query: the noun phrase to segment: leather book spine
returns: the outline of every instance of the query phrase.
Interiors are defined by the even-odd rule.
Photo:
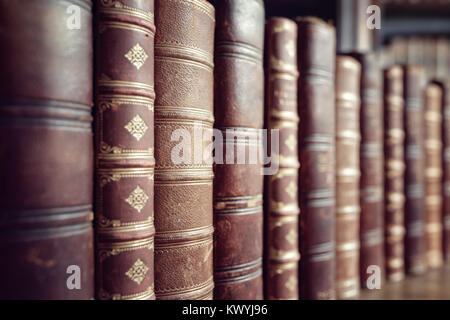
[[[386,203],[385,212],[385,257],[386,279],[390,281],[399,281],[403,280],[405,276],[404,257],[404,245],[405,229],[404,224],[405,206],[404,183],[405,164],[404,159],[404,142],[405,136],[403,119],[404,109],[403,86],[403,70],[399,65],[390,67],[384,71],[384,139],[385,169],[384,173],[385,179],[385,199]]]
[[[441,82],[443,93],[442,103],[443,105],[443,129],[442,133],[443,143],[443,217],[442,221],[443,225],[443,248],[444,258],[446,262],[450,261],[450,82]]]
[[[360,147],[360,168],[361,172],[360,185],[360,204],[361,208],[360,219],[360,278],[362,288],[366,288],[368,279],[372,273],[372,266],[379,267],[382,279],[384,279],[384,159],[383,143],[384,139],[383,128],[383,73],[377,56],[373,53],[359,54],[355,56],[361,64],[361,98],[360,121],[361,142]]]
[[[213,197],[212,143],[213,109],[213,89],[214,7],[206,0],[155,0],[155,16],[157,29],[155,39],[155,191],[155,288],[156,298],[161,300],[186,299],[212,299],[213,287]]]
[[[293,159],[292,163],[279,163],[279,169],[275,174],[266,176],[265,202],[265,298],[273,300],[297,300],[299,296],[298,291],[298,263],[300,259],[298,241],[299,217],[300,211],[298,201],[298,173],[299,169],[297,140],[298,136],[297,83],[298,77],[296,44],[297,40],[297,24],[290,19],[273,17],[266,23],[266,101],[265,105],[266,121],[266,129],[271,130],[279,130],[279,148],[278,157]]]
[[[222,132],[223,140],[218,142],[215,147],[226,152],[226,159],[216,159],[214,187],[214,259],[215,299],[242,300],[254,300],[263,299],[263,282],[262,267],[263,245],[263,185],[264,177],[261,172],[263,166],[257,161],[239,161],[236,155],[227,150],[241,150],[249,154],[255,149],[263,147],[259,132],[263,126],[264,92],[263,50],[264,36],[264,2],[259,0],[225,0],[217,2],[216,8],[215,71],[215,127]]]
[[[425,153],[425,215],[426,263],[428,267],[433,268],[440,267],[443,263],[443,245],[442,204],[443,200],[442,193],[442,179],[443,175],[442,171],[442,88],[437,84],[431,83],[426,86],[425,93],[425,129],[424,133]]]
[[[335,287],[335,98],[334,89],[335,67],[335,28],[319,19],[311,17],[297,18],[298,26],[298,64],[299,70],[298,93],[298,105],[301,122],[299,132],[299,158],[300,162],[299,193],[301,214],[300,219],[300,252],[302,256],[300,263],[300,299],[332,299],[336,298]]]
[[[360,76],[361,68],[359,62],[350,56],[340,55],[336,59],[336,79],[335,84],[336,106],[336,209],[336,291],[338,299],[354,298],[358,296],[360,284],[359,275],[359,217],[360,213],[359,196],[360,165],[359,161],[360,135],[359,121],[360,113]]]
[[[415,274],[419,274],[424,272],[426,268],[425,253],[425,198],[425,176],[424,172],[425,168],[424,143],[424,108],[423,103],[424,73],[421,67],[412,65],[404,66],[404,90],[405,108],[404,117],[405,139],[405,163],[406,167],[405,174],[405,226],[406,230],[405,243],[405,265],[407,273]]]
[[[154,150],[154,60],[154,38],[155,32],[153,0],[149,1],[130,0],[110,1],[96,0],[96,106],[95,110],[96,156],[96,212],[95,216],[96,236],[96,298],[103,300],[142,300],[155,299],[154,288],[154,236],[155,232],[153,210]]]
[[[93,65],[92,2],[85,0],[52,1],[34,0],[0,1],[0,41],[2,48],[0,55],[0,179],[0,299],[26,300],[33,299],[94,299],[94,290],[93,187],[93,142],[91,109],[93,105]],[[70,29],[78,26],[67,13],[68,6],[79,6],[79,30]]]

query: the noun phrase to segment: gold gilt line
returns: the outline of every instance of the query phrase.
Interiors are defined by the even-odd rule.
[[[112,80],[107,76],[103,73],[98,81],[98,85],[100,86],[111,87],[128,87],[147,90],[153,92],[154,90],[154,86],[143,83],[126,81]]]
[[[149,98],[141,97],[132,97],[124,95],[98,95],[98,103],[99,111],[102,112],[114,106],[126,104],[131,105],[139,105],[147,107],[149,111],[154,111],[154,100]]]
[[[127,149],[123,149],[119,147],[115,146],[111,146],[101,140],[100,145],[100,149],[98,155],[97,153],[97,158],[100,159],[110,160],[115,159],[140,159],[144,157],[153,157],[154,153],[153,148],[148,148],[147,150]]]
[[[152,215],[145,221],[123,222],[119,220],[111,220],[107,218],[101,214],[99,214],[99,218],[97,224],[99,233],[106,233],[122,231],[125,232],[132,231],[136,231],[148,229],[154,227],[154,221]]]
[[[149,29],[143,27],[128,23],[120,22],[100,22],[99,27],[98,29],[100,34],[102,33],[109,28],[115,28],[133,31],[138,31],[143,33],[148,34],[153,38],[154,36],[154,32]]]
[[[283,216],[269,217],[269,229],[272,230],[276,228],[278,228],[284,225],[291,223],[297,223],[298,219],[298,215],[295,215],[291,216]]]
[[[141,249],[145,249],[152,250],[154,249],[154,238],[152,237],[147,239],[142,239],[124,242],[116,243],[102,243],[100,241],[97,245],[98,249],[98,255],[101,263],[102,262],[111,256],[115,256],[120,254],[124,252],[133,251]]]
[[[162,56],[158,55],[160,56],[155,56],[155,61],[166,62],[170,62],[188,65],[194,66],[208,71],[212,71],[213,67],[210,65],[206,65],[202,63],[195,61],[191,60],[187,60],[183,58],[179,58],[164,56]]]
[[[101,0],[101,6],[102,6],[99,10],[100,12],[111,13],[123,13],[141,18],[150,22],[153,24],[154,22],[154,14],[150,11],[146,11],[123,4],[121,1],[115,0]]]
[[[99,299],[102,300],[146,300],[150,298],[150,297],[154,295],[154,285],[152,284],[146,291],[139,293],[127,295],[123,295],[119,293],[110,293],[104,289],[102,288],[99,289]]]

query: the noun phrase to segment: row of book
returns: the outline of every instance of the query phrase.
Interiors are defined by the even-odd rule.
[[[440,266],[445,258],[450,258],[450,173],[450,117],[450,86],[442,81],[427,84],[422,66],[390,66],[384,71],[376,53],[336,54],[334,26],[314,17],[266,19],[262,0],[221,0],[212,4],[204,0],[97,0],[93,9],[90,0],[46,1],[17,0],[13,2],[0,1],[0,40],[3,50],[0,55],[0,199],[0,299],[242,299],[327,299],[356,297],[379,269],[378,281],[403,279],[406,272],[423,273],[427,268]],[[79,8],[79,29],[70,27],[68,6]],[[252,154],[270,149],[269,157],[251,162]],[[270,130],[266,142],[260,129]]]

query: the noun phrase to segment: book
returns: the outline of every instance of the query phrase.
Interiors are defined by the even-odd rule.
[[[359,152],[361,138],[359,125],[360,109],[360,76],[361,68],[359,62],[350,56],[338,55],[336,59],[336,74],[335,85],[336,107],[336,210],[336,294],[339,299],[353,298],[358,296],[360,287],[359,270],[359,217],[360,213],[359,196],[360,162]]]
[[[361,87],[360,130],[361,134],[360,151],[360,168],[361,172],[360,185],[360,204],[361,208],[360,219],[360,278],[362,288],[367,288],[369,278],[375,269],[379,270],[381,281],[384,278],[384,181],[383,122],[383,73],[376,53],[354,54],[361,65]]]
[[[213,6],[205,0],[180,1],[176,0],[155,0],[155,19],[157,28],[155,38],[155,185],[154,193],[155,201],[155,289],[156,299],[212,299],[213,287],[213,194],[212,145],[213,107],[213,55],[215,15]]]
[[[121,1],[97,1],[95,26],[96,34],[95,64],[96,68],[95,146],[96,158],[96,210],[95,215],[96,237],[96,297],[101,300],[108,299],[138,299],[142,300],[155,299],[154,288],[154,208],[153,204],[154,172],[154,51],[154,38],[155,32],[153,0],[149,1],[126,0]]]
[[[0,65],[2,72],[0,76],[0,210],[0,299],[26,300],[33,299],[94,299],[94,256],[93,211],[93,148],[91,111],[93,104],[93,64],[92,3],[88,1],[31,1],[0,1],[0,41],[2,45]],[[66,11],[69,5],[77,5],[80,13],[79,29],[73,30]]]
[[[423,93],[425,82],[423,68],[417,65],[406,65],[404,68],[404,94],[405,104],[404,117],[405,139],[405,220],[406,235],[405,236],[405,267],[407,273],[418,274],[424,273],[426,268],[425,253],[425,184],[424,127],[424,104]]]
[[[404,152],[404,141],[405,137],[403,117],[404,113],[403,82],[403,70],[399,65],[395,65],[388,68],[384,71],[384,144],[385,166],[384,170],[385,182],[385,257],[386,279],[395,282],[403,280],[405,276],[404,257],[404,243],[405,229],[404,225],[405,211],[404,178],[405,169]]]
[[[263,186],[262,163],[258,161],[239,161],[238,154],[254,155],[255,150],[262,148],[262,140],[259,133],[263,126],[264,94],[263,50],[264,36],[264,2],[259,0],[224,0],[216,3],[215,73],[215,93],[214,97],[215,127],[223,138],[216,140],[214,176],[214,277],[215,283],[214,298],[232,300],[254,300],[263,299],[263,277],[262,273],[263,243]],[[217,150],[223,150],[223,159],[219,158]]]
[[[279,130],[279,146],[278,159],[293,159],[289,162],[279,161],[278,172],[265,176],[265,195],[264,199],[265,207],[265,299],[297,300],[299,296],[298,289],[298,264],[300,257],[299,253],[298,232],[299,226],[298,179],[299,164],[298,159],[298,126],[299,120],[297,106],[297,84],[298,76],[296,43],[297,45],[297,24],[292,20],[284,18],[272,17],[266,24],[266,48],[265,52],[266,90],[265,112],[266,116],[266,129],[271,130]],[[272,161],[278,161],[272,156]]]
[[[443,212],[442,210],[443,217],[442,221],[443,227],[443,254],[446,262],[450,260],[450,83],[448,79],[439,83],[442,88],[442,114],[443,118],[442,123],[443,156]]]
[[[425,122],[424,136],[425,154],[425,230],[426,252],[426,261],[427,267],[432,268],[440,267],[443,263],[443,242],[442,232],[443,228],[442,221],[442,204],[443,200],[442,195],[442,96],[442,89],[438,84],[430,83],[425,87],[425,102],[424,100],[425,110],[424,116]]]
[[[332,299],[336,298],[335,285],[335,133],[335,98],[334,89],[335,67],[335,28],[318,18],[308,17],[297,18],[298,28],[298,66],[299,70],[298,93],[298,101],[299,115],[301,120],[299,134],[299,159],[301,164],[299,177],[300,219],[300,299]]]

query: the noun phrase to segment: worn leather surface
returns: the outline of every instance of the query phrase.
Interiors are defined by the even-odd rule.
[[[279,168],[277,173],[265,177],[265,298],[270,299],[294,300],[299,298],[298,285],[298,262],[300,257],[299,252],[298,232],[299,226],[298,179],[299,164],[298,157],[298,126],[299,120],[297,106],[297,81],[298,77],[297,60],[297,24],[290,19],[273,17],[266,24],[265,52],[266,92],[265,108],[266,116],[266,129],[279,129],[279,150],[278,155],[284,159],[288,158],[293,160],[289,162],[278,160]]]
[[[360,154],[360,166],[361,170],[360,187],[360,204],[361,208],[360,223],[360,276],[362,288],[366,288],[368,278],[371,274],[368,270],[368,266],[375,265],[380,267],[382,278],[384,278],[384,181],[383,124],[383,102],[382,98],[383,76],[379,61],[375,54],[368,53],[355,55],[361,64],[361,101],[360,124],[361,135]]]
[[[404,224],[405,204],[404,181],[405,166],[404,157],[404,140],[405,136],[403,119],[404,111],[403,84],[403,69],[399,66],[392,66],[384,71],[384,141],[385,163],[385,255],[386,279],[390,281],[400,281],[404,279],[405,275],[404,256],[404,243],[405,229]]]
[[[447,263],[450,259],[450,81],[442,81],[440,84],[443,90],[443,97],[442,101],[443,105],[443,130],[442,134],[443,144],[443,219],[442,221],[443,225],[444,249],[443,247],[444,257]]]
[[[211,299],[213,288],[213,208],[212,189],[213,177],[211,149],[206,148],[211,144],[213,120],[213,77],[214,9],[211,4],[204,0],[156,0],[155,5],[157,30],[155,40],[155,151],[156,166],[155,171],[155,224],[157,232],[155,238],[155,290],[157,299]],[[173,160],[171,153],[179,143],[185,144],[189,160],[179,163]],[[171,138],[178,128],[189,132],[191,138]],[[205,130],[203,139],[197,134],[198,130]]]
[[[425,224],[426,256],[427,267],[434,268],[439,267],[443,264],[442,203],[443,200],[442,195],[442,123],[442,89],[438,84],[430,83],[425,90],[425,112],[424,116],[425,122],[425,129],[424,133],[425,145],[425,206],[426,213]]]
[[[264,89],[263,64],[264,21],[264,3],[259,0],[225,0],[216,2],[215,76],[214,80],[215,92],[214,99],[215,127],[225,132],[223,141],[217,143],[217,148],[221,150],[243,148],[247,153],[254,148],[261,148],[262,142],[256,129],[263,127]],[[236,151],[232,163],[216,164],[214,168],[215,175],[214,184],[214,224],[215,228],[214,245],[214,276],[215,282],[214,299],[248,300],[263,299],[262,257],[263,253],[263,210],[262,201],[263,185],[262,164],[258,161],[251,165],[249,160],[242,164],[238,164]]]
[[[91,111],[93,95],[92,73],[93,63],[91,1],[32,1],[18,0],[14,1],[0,1],[0,40],[2,47],[0,54],[0,187],[0,299],[92,299],[94,295],[94,257],[92,220],[93,184],[93,144]],[[78,5],[81,11],[81,30],[71,30],[67,28],[66,10],[68,5]],[[69,275],[66,268],[76,264],[80,269],[80,289],[70,290],[66,284]]]
[[[405,195],[406,199],[405,206],[405,226],[406,230],[405,243],[405,262],[406,272],[415,274],[423,273],[426,268],[425,253],[426,247],[424,231],[425,233],[425,165],[424,142],[424,101],[423,97],[424,83],[424,76],[423,69],[418,66],[409,65],[404,67],[404,86],[405,108],[404,122],[405,132]]]
[[[297,18],[298,26],[298,65],[300,74],[298,84],[298,104],[300,119],[299,142],[300,176],[299,181],[300,191],[299,195],[301,212],[300,219],[300,250],[302,257],[300,261],[300,299],[332,299],[336,298],[335,289],[335,100],[334,87],[335,65],[335,29],[320,19],[312,18]]]
[[[335,83],[336,105],[336,230],[336,293],[338,299],[355,298],[359,293],[360,282],[359,277],[359,217],[360,213],[359,198],[360,161],[359,156],[360,140],[361,140],[359,124],[360,110],[360,80],[361,66],[357,60],[349,56],[339,55],[336,59],[336,76]]]
[[[110,1],[98,0],[96,4],[96,104],[95,112],[96,148],[96,273],[96,298],[101,299],[154,299],[154,237],[155,231],[153,219],[154,140],[153,127],[154,94],[153,65],[153,47],[155,31],[153,1],[132,0]]]

